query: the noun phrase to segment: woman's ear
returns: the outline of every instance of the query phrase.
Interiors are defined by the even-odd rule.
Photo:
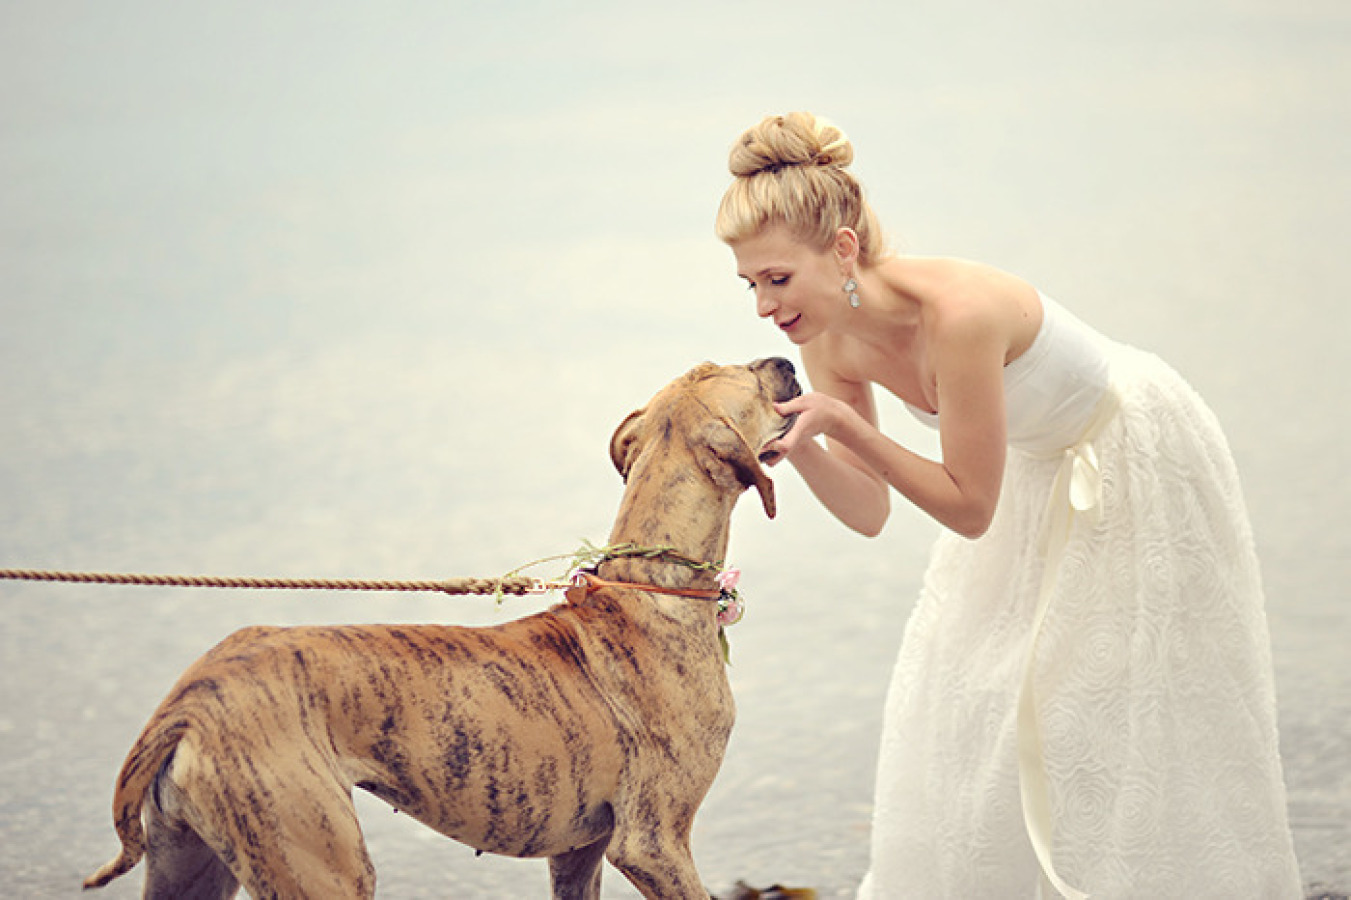
[[[849,275],[858,259],[860,248],[859,238],[853,229],[846,227],[842,227],[837,230],[832,247],[839,263],[843,274]]]

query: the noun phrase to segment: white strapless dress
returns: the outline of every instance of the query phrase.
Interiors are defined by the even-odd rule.
[[[921,595],[908,623],[888,694],[878,768],[870,869],[858,895],[869,900],[1020,900],[1082,891],[1093,898],[1292,900],[1301,896],[1278,749],[1271,656],[1258,563],[1232,455],[1212,413],[1179,375],[1153,355],[1109,342],[1044,297],[1045,321],[1033,346],[1005,370],[1010,447],[1001,499],[990,531],[976,542],[945,532],[934,547]]]

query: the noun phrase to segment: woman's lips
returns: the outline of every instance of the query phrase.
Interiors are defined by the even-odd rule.
[[[791,331],[798,323],[802,317],[800,313],[791,319],[784,322],[778,323],[779,327],[786,332]]]

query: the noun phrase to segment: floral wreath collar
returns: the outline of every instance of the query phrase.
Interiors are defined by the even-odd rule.
[[[503,580],[518,574],[523,570],[549,561],[567,560],[569,564],[565,581],[537,582],[534,592],[562,590],[568,603],[580,603],[586,596],[604,587],[621,587],[690,598],[716,601],[720,643],[725,661],[730,664],[730,650],[724,629],[737,623],[744,617],[745,605],[738,589],[742,571],[721,562],[704,562],[685,556],[669,546],[648,547],[631,543],[614,544],[598,547],[584,540],[581,548],[573,554],[548,557],[526,564],[503,576]],[[600,578],[597,573],[600,565],[610,559],[641,558],[666,561],[696,570],[713,572],[717,590],[665,588],[649,584],[610,581]],[[503,600],[499,591],[498,601]]]

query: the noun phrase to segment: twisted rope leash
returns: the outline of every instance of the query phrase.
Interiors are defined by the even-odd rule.
[[[500,578],[460,578],[440,580],[376,580],[352,579],[272,578],[161,575],[7,569],[0,569],[0,580],[13,580],[148,586],[170,586],[200,588],[299,590],[436,592],[450,594],[473,594],[484,595],[541,593],[562,588],[568,585],[528,577],[511,575]]]
[[[505,595],[539,594],[562,590],[568,603],[580,603],[588,596],[603,587],[624,588],[718,602],[718,636],[725,662],[730,662],[730,651],[724,629],[740,620],[744,607],[736,589],[739,570],[725,569],[722,562],[706,562],[684,556],[668,546],[648,547],[627,543],[598,547],[584,540],[582,548],[574,554],[549,557],[526,564],[499,578],[460,578],[440,580],[389,580],[196,576],[15,569],[0,569],[0,580],[203,588],[347,591],[393,591],[491,595],[500,603]],[[667,588],[649,584],[607,581],[598,577],[596,567],[604,560],[624,558],[641,558],[666,561],[697,570],[717,573],[718,588],[709,590]],[[565,581],[547,581],[518,574],[525,569],[564,558],[572,563],[572,579]]]
[[[194,588],[400,592],[434,592],[457,595],[519,595],[545,593],[574,586],[575,581],[547,581],[518,574],[523,570],[554,560],[569,560],[574,570],[605,559],[628,558],[663,559],[698,570],[718,571],[722,564],[701,562],[676,553],[672,547],[646,547],[627,543],[599,547],[585,541],[577,553],[549,557],[526,564],[499,578],[458,578],[439,580],[393,580],[200,576],[14,569],[0,569],[0,580],[13,580],[118,585],[187,587]],[[718,591],[695,593],[716,598]]]

